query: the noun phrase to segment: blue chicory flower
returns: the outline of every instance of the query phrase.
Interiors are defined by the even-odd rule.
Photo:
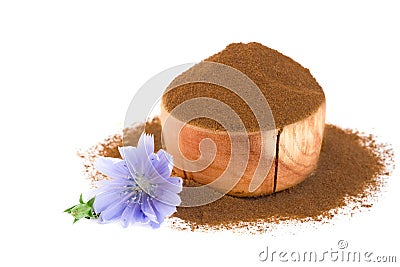
[[[170,177],[173,166],[172,156],[162,149],[154,154],[154,140],[153,136],[143,133],[139,139],[137,147],[128,146],[118,148],[123,159],[101,157],[97,159],[95,165],[96,169],[111,178],[111,180],[103,180],[98,182],[99,187],[96,191],[97,193],[93,207],[96,214],[100,214],[99,219],[100,223],[106,223],[120,219],[123,228],[135,222],[148,223],[154,228],[158,228],[165,218],[174,213],[181,200],[178,194],[182,189],[182,179],[178,177]]]

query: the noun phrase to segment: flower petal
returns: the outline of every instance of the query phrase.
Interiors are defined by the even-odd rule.
[[[118,147],[119,151],[125,162],[129,171],[132,176],[135,176],[139,173],[141,173],[141,169],[138,167],[142,164],[141,163],[140,157],[136,147],[128,146],[124,147]]]
[[[140,205],[136,204],[135,206],[134,204],[133,215],[134,221],[141,223],[145,223],[149,222],[149,218],[142,212]]]
[[[163,188],[158,187],[156,190],[156,192],[154,194],[154,198],[159,201],[169,205],[176,206],[178,206],[181,202],[179,195]]]
[[[172,156],[163,150],[159,150],[157,153],[149,156],[150,160],[150,162],[152,166],[148,166],[147,169],[148,172],[146,174],[150,179],[160,177],[168,178],[171,174],[173,166],[172,161]]]
[[[180,193],[182,190],[182,179],[179,177],[170,177],[168,178],[162,178],[158,179],[155,183],[156,184],[160,187],[173,193]]]
[[[158,195],[158,190],[166,190],[176,194],[181,192],[182,190],[182,179],[179,177],[171,177],[167,178],[159,177],[153,177],[151,180],[151,184],[156,185],[156,187],[155,191],[151,192],[148,193],[153,197]]]
[[[125,161],[120,159],[107,157],[101,157],[97,158],[94,164],[95,168],[100,172],[112,178],[117,179],[127,179],[130,175],[129,171],[125,163]]]
[[[161,223],[156,223],[151,221],[150,224],[150,225],[153,229],[157,229],[160,228]]]
[[[115,203],[107,208],[103,211],[101,213],[99,219],[101,223],[107,223],[119,218],[122,214],[125,208],[126,208],[126,204],[125,201],[120,201],[116,203]]]
[[[156,212],[157,217],[159,222],[162,222],[164,219],[165,218],[171,215],[176,212],[176,206],[174,206],[168,205],[159,201],[155,199],[152,199],[151,202],[153,208]]]
[[[158,162],[158,156],[154,153],[144,157],[142,160],[143,172],[142,171],[143,176],[149,178],[149,179],[155,175],[157,175],[157,170],[154,166],[153,164],[154,162]]]
[[[154,168],[152,166],[151,162],[155,159],[156,155],[154,153],[154,139],[152,135],[148,135],[144,133],[143,133],[140,138],[138,142],[137,149],[137,153],[139,160],[140,175],[144,176],[148,176],[149,172],[152,172]]]
[[[172,155],[169,154],[165,151],[161,149],[157,152],[158,160],[159,158],[158,163],[156,167],[159,175],[160,175],[163,177],[169,177],[171,174],[173,167],[173,160]]]
[[[151,199],[151,204],[155,213],[157,217],[157,222],[150,221],[150,226],[154,229],[159,228],[161,224],[164,220],[167,217],[171,215],[176,211],[176,207],[165,204],[154,199]]]
[[[171,183],[182,188],[182,183],[183,181],[181,177],[177,177],[174,176],[170,177],[167,179],[166,180]]]
[[[116,202],[117,202],[121,200],[121,191],[117,190],[114,191],[101,193],[96,196],[95,201],[93,205],[94,210],[97,214],[101,213],[107,208],[111,205],[112,205]]]
[[[153,208],[150,203],[150,197],[146,196],[142,198],[141,209],[145,216],[146,215],[149,219],[150,221],[157,222],[157,217]]]
[[[154,168],[152,162],[157,156],[153,153],[148,154],[144,150],[142,151],[137,148],[133,147],[120,147],[119,149],[121,154],[123,156],[130,174],[134,178],[138,176],[147,177],[149,176],[149,173],[154,173]]]
[[[104,180],[98,181],[94,184],[98,187],[98,190],[96,190],[100,193],[101,192],[107,191],[114,188],[121,188],[121,189],[125,187],[135,185],[135,183],[133,180],[123,179],[114,179],[110,180]]]
[[[124,210],[121,216],[121,225],[125,228],[133,221],[133,217],[134,207],[136,205],[137,207],[137,204],[134,205],[128,205]]]
[[[142,158],[144,155],[144,154],[148,156],[153,153],[154,153],[154,139],[153,135],[145,134],[147,133],[142,133],[141,137],[139,139],[137,146],[138,149],[141,153]]]

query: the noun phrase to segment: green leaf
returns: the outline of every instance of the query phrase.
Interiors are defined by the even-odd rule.
[[[67,209],[64,212],[71,214],[74,218],[73,224],[74,223],[83,218],[84,218],[90,219],[99,217],[95,213],[93,207],[95,197],[94,197],[87,202],[85,204],[84,200],[83,202],[82,193],[79,198],[79,204],[78,204]]]
[[[89,207],[93,207],[94,201],[95,201],[95,197],[91,198],[87,203],[87,204]]]
[[[71,210],[75,207],[77,207],[75,206],[77,205],[73,206],[65,210],[64,211],[64,212],[69,213],[71,213]]]

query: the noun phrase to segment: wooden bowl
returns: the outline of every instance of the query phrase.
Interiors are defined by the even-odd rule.
[[[248,137],[250,148],[250,152],[246,168],[235,186],[229,188],[229,195],[244,197],[266,195],[289,188],[303,181],[316,168],[321,148],[325,123],[325,102],[323,102],[313,114],[297,122],[272,131],[276,138],[269,140],[274,147],[274,155],[269,159],[272,163],[270,169],[266,171],[265,177],[261,184],[254,191],[250,186],[254,172],[260,158],[261,132],[242,133],[244,138]],[[202,140],[209,138],[215,143],[215,157],[208,166],[191,166],[191,170],[199,168],[195,171],[185,171],[175,166],[174,171],[180,176],[187,179],[191,179],[201,184],[210,184],[220,177],[229,163],[231,154],[231,142],[227,132],[223,131],[216,131],[184,123],[171,115],[161,103],[160,121],[163,127],[162,136],[165,148],[174,158],[174,162],[182,161],[182,157],[192,160],[198,159],[201,155],[199,148]],[[221,191],[227,190],[222,183],[214,185],[216,190]],[[176,146],[171,144],[179,144],[179,152]]]

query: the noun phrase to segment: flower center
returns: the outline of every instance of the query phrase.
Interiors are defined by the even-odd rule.
[[[147,177],[143,176],[135,175],[135,179],[132,179],[132,184],[128,186],[124,187],[126,188],[122,193],[121,191],[122,196],[127,196],[129,193],[129,198],[126,202],[128,206],[134,203],[138,203],[141,204],[143,200],[142,201],[142,196],[143,198],[145,194],[149,195],[153,197],[154,192],[154,188],[158,185],[152,184]]]
[[[135,180],[139,187],[141,189],[147,193],[147,194],[151,194],[154,187],[154,186],[146,177],[138,175]]]

